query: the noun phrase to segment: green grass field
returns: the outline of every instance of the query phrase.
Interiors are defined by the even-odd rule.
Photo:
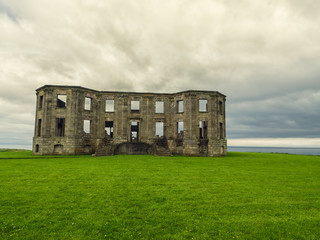
[[[282,154],[242,153],[229,153],[227,157],[166,157],[121,155],[108,157],[74,156],[33,156],[30,151],[0,151],[0,239],[320,239],[320,157]]]

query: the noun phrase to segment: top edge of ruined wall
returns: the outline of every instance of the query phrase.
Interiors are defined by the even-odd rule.
[[[99,93],[106,93],[133,94],[142,94],[169,95],[179,94],[196,92],[197,93],[212,93],[220,95],[223,97],[227,97],[224,95],[217,91],[198,90],[186,90],[174,93],[165,93],[147,92],[139,92],[121,91],[99,91],[94,89],[86,88],[81,86],[65,85],[45,85],[35,90],[37,91],[37,92],[45,88],[66,88],[79,89],[93,91]]]

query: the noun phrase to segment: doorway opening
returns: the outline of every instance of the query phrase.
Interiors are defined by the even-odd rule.
[[[139,122],[136,121],[132,121],[131,124],[130,140],[132,142],[138,142],[139,136]]]

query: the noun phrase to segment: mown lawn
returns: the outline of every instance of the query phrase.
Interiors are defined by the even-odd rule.
[[[130,156],[122,155],[107,157],[75,156],[33,156],[30,151],[16,152],[1,151],[0,156],[0,239],[320,239],[320,157],[280,154],[244,153],[229,153],[227,157],[208,158],[202,157],[180,157]]]

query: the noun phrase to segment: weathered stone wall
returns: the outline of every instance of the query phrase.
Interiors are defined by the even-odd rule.
[[[154,154],[165,154],[165,148],[168,154],[175,154],[209,156],[217,156],[226,155],[227,149],[225,114],[225,96],[218,92],[210,91],[188,91],[172,94],[121,92],[113,92],[99,91],[73,86],[46,86],[37,89],[37,100],[35,126],[35,131],[33,141],[33,154],[85,154],[112,155],[119,144],[131,141],[131,122],[139,122],[139,133],[138,142],[149,144]],[[113,138],[106,137],[105,128],[105,121],[113,121]],[[156,122],[163,122],[164,128],[164,137],[156,137]],[[206,136],[200,139],[199,121],[206,122],[207,132]],[[156,101],[164,102],[164,113],[155,113]],[[114,112],[106,112],[106,100],[114,100]],[[140,105],[139,111],[131,111],[131,101],[139,101]],[[84,120],[91,120],[90,134],[84,132]],[[199,100],[207,101],[206,111],[200,112]],[[85,110],[85,98],[91,98],[91,105],[89,110]],[[178,134],[177,122],[183,122],[183,134]],[[183,112],[178,112],[178,101],[183,101]],[[66,99],[66,103],[57,103],[58,94],[61,99]]]

